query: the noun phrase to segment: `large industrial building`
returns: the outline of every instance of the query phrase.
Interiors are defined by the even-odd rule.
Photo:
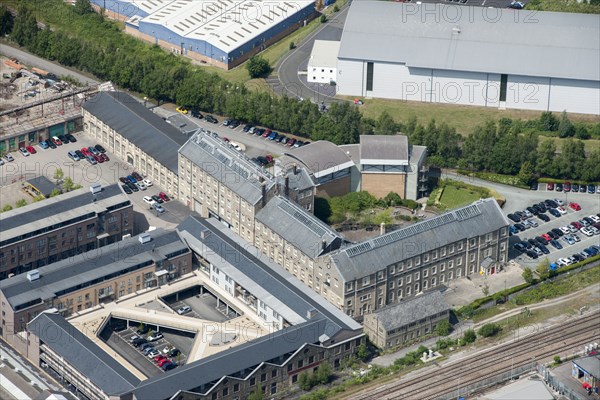
[[[226,69],[232,68],[304,25],[317,15],[314,0],[264,2],[251,0],[232,1],[193,0],[91,0],[97,9],[102,8],[111,17],[125,22],[127,33],[151,43],[156,44],[171,52]]]
[[[102,192],[92,195],[87,187],[18,208],[0,214],[0,281],[10,276],[32,270],[57,261],[116,242],[125,235],[132,234],[134,224],[132,203],[122,191],[119,186],[115,184],[103,188]]]
[[[502,11],[483,7],[464,7],[450,4],[404,3],[364,0],[354,0],[351,5],[343,30],[337,64],[337,94],[345,95],[491,107],[577,113],[600,115],[600,21],[596,15],[574,13],[534,12],[507,9]]]

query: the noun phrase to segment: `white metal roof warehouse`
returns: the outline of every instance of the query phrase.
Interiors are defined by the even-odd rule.
[[[299,27],[315,16],[314,1],[308,0],[285,0],[267,1],[243,0],[106,0],[110,4],[105,6],[126,21],[126,31],[133,35],[162,46],[178,54],[183,54],[201,61],[212,62],[227,68],[235,65]],[[97,6],[104,7],[104,0],[92,0]]]
[[[598,15],[567,13],[543,12],[436,4],[419,4],[355,0],[351,6],[344,28],[338,58],[338,94],[486,106],[491,107],[559,111],[593,114],[600,114],[600,21]]]

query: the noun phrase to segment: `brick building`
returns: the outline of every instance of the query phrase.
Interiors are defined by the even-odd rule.
[[[83,188],[9,211],[0,214],[0,280],[21,273],[118,241],[124,235],[133,233],[133,209],[130,201],[116,184],[105,187],[101,192],[94,195],[90,193],[89,188]]]

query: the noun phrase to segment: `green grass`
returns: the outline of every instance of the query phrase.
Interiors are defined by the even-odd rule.
[[[383,99],[363,99],[364,103],[360,108],[364,116],[376,119],[383,111],[387,111],[398,122],[406,122],[413,114],[421,124],[426,125],[433,117],[438,124],[443,122],[456,129],[459,134],[466,135],[472,132],[476,126],[484,124],[487,120],[497,120],[503,117],[526,120],[539,119],[541,112],[535,111],[506,109],[500,110],[496,108],[490,108],[462,105],[430,103],[421,102]],[[592,115],[568,114],[571,122],[600,122],[600,118]],[[350,100],[355,97],[340,96],[340,98]]]
[[[468,189],[460,188],[451,185],[447,185],[445,188],[440,200],[441,204],[450,209],[453,209],[464,205],[469,204],[477,200],[481,197],[479,193],[472,191]]]
[[[600,14],[600,5],[593,5],[589,4],[585,1],[579,2],[575,0],[531,0],[527,5],[526,9],[528,10],[549,11],[579,13],[587,13]]]

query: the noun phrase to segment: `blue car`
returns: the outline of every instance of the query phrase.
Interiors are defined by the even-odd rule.
[[[137,181],[133,176],[129,175],[127,176],[127,180],[133,184],[135,184]]]
[[[585,249],[584,248],[584,252],[589,255],[592,256],[594,256],[598,254],[598,252],[594,247],[590,247]]]
[[[549,213],[558,218],[559,217],[561,216],[560,212],[554,208],[551,208],[549,211]]]
[[[515,226],[511,225],[509,227],[509,231],[510,235],[517,234],[519,231]]]
[[[560,267],[555,263],[551,263],[549,267],[551,271],[554,271],[558,269]]]
[[[49,144],[45,141],[43,141],[39,143],[39,146],[43,149],[47,149],[49,148]]]
[[[550,246],[551,244],[554,248],[558,249],[562,249],[564,247],[555,239],[554,239],[550,241]]]

